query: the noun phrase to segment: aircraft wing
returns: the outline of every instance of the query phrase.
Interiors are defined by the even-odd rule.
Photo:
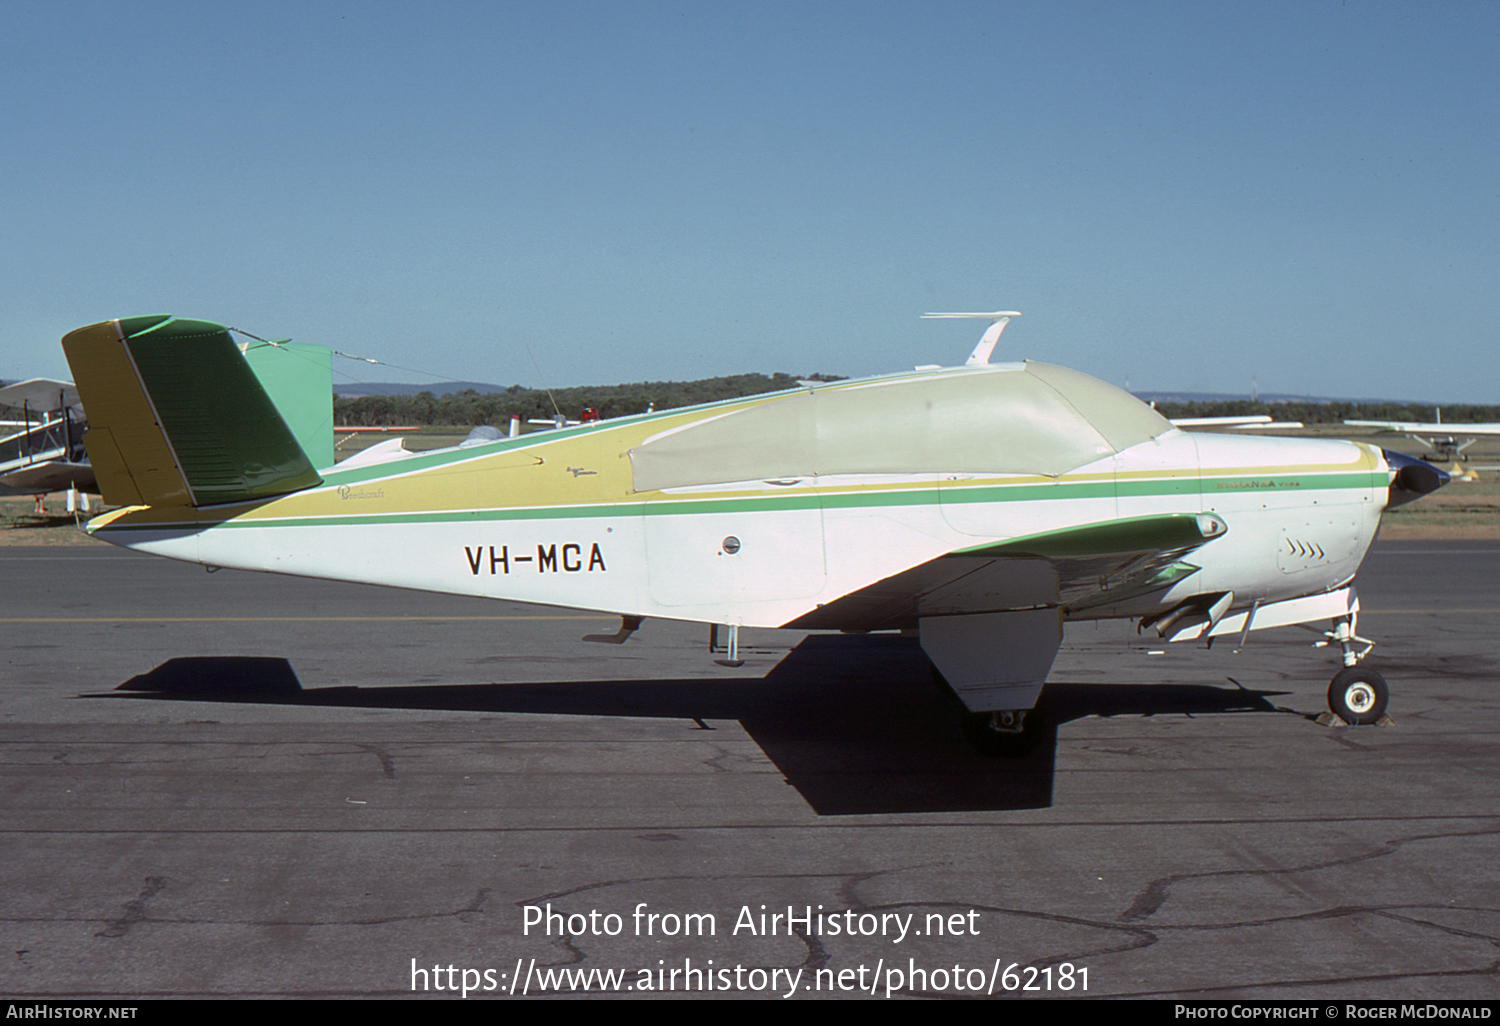
[[[27,407],[36,412],[53,413],[65,407],[76,406],[79,402],[78,392],[73,383],[49,379],[38,378],[11,384],[0,388],[0,407],[22,408]]]
[[[874,630],[916,627],[920,618],[1055,606],[1076,610],[1114,604],[1170,587],[1199,569],[1185,559],[1192,551],[1226,533],[1227,525],[1214,513],[1174,513],[1093,524],[1040,533],[999,543],[955,550],[855,591],[786,625],[809,629],[830,628]]]
[[[1185,418],[1171,418],[1172,425],[1185,430],[1195,430],[1205,428],[1220,428],[1235,430],[1296,429],[1304,427],[1301,421],[1276,421],[1268,415],[1236,416]]]
[[[1349,426],[1382,428],[1412,435],[1461,436],[1491,436],[1500,435],[1500,423],[1417,423],[1396,421],[1344,420],[1342,424]]]
[[[95,473],[90,465],[61,459],[53,459],[19,465],[0,473],[0,484],[19,493],[36,494],[65,490],[71,487],[93,492],[96,488]]]

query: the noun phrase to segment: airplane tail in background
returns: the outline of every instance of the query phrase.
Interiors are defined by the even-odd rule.
[[[321,457],[323,431],[328,435],[326,464],[331,464],[331,379],[327,359],[310,361],[311,375],[281,374],[268,369],[274,361],[261,356],[251,362],[223,325],[157,315],[107,321],[72,331],[61,340],[90,426],[83,440],[106,502],[120,505],[195,506],[262,499],[306,489],[322,482],[313,461]],[[327,420],[315,405],[319,389]],[[284,359],[306,357],[307,353],[292,353]]]

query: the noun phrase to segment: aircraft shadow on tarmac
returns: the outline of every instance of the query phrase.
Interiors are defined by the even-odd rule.
[[[1201,685],[1049,683],[1043,699],[1048,727],[1044,741],[1030,755],[1000,759],[983,757],[966,747],[959,730],[956,700],[932,680],[930,665],[913,639],[891,636],[812,635],[762,676],[653,680],[589,680],[560,682],[303,688],[288,660],[278,657],[177,657],[103,695],[85,696],[284,705],[684,719],[712,731],[710,720],[737,720],[816,812],[825,815],[1027,809],[1051,806],[1057,725],[1088,716],[1277,712],[1266,696],[1282,693]]]

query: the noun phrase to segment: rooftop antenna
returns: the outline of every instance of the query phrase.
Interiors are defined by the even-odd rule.
[[[994,312],[935,312],[923,314],[924,319],[987,319],[993,321],[965,363],[969,366],[979,366],[988,365],[992,352],[1002,333],[1011,318],[1020,316],[1020,312],[1012,311]]]

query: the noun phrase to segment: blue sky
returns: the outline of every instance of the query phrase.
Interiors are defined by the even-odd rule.
[[[172,312],[380,359],[393,368],[336,362],[336,380],[466,380],[558,386],[776,371],[864,375],[964,360],[983,325],[917,319],[926,310],[1020,309],[995,356],[1057,362],[1136,389],[1261,392],[1500,403],[1500,3],[1315,0],[1288,2],[566,2],[6,2],[0,6],[0,186],[0,377],[68,376],[57,339],[71,328],[116,316]]]

